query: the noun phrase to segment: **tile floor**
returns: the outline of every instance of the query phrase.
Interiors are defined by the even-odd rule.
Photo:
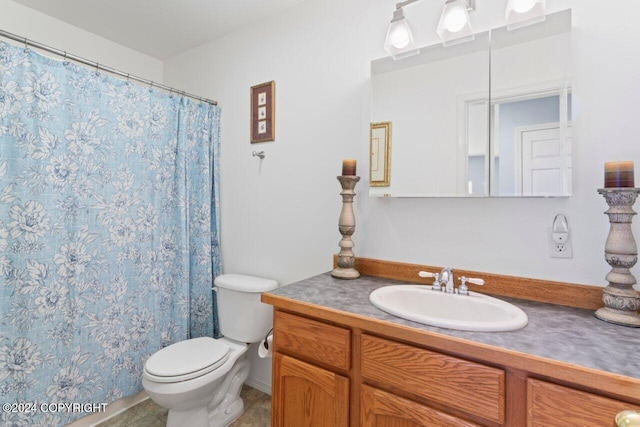
[[[166,424],[167,410],[155,404],[151,399],[147,399],[139,404],[112,418],[99,424],[98,427],[164,427]],[[244,384],[241,394],[245,407],[245,411],[241,417],[230,425],[230,427],[270,427],[270,412],[271,403],[270,396],[260,391],[245,385]]]

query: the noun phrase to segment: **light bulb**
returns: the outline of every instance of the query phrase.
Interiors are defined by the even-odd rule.
[[[449,10],[444,19],[444,26],[449,32],[455,33],[463,29],[467,22],[467,18],[464,10],[458,5],[457,6]]]
[[[409,44],[410,40],[409,34],[406,28],[403,26],[398,25],[393,28],[389,36],[390,38],[390,44],[397,49],[401,49],[405,47]]]
[[[514,0],[513,6],[513,10],[518,13],[523,13],[527,12],[532,9],[535,5],[536,4],[536,0]]]
[[[416,49],[409,23],[404,17],[404,14],[402,8],[398,8],[394,13],[393,19],[390,23],[385,39],[384,48],[393,58],[395,60],[401,59],[419,53],[419,49]]]

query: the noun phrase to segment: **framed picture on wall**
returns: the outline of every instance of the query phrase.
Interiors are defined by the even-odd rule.
[[[257,143],[275,140],[275,81],[271,81],[251,87],[251,118],[250,122],[251,143]]]
[[[390,178],[391,130],[392,122],[381,122],[379,123],[371,123],[370,128],[370,186],[375,187],[383,187],[390,186]]]

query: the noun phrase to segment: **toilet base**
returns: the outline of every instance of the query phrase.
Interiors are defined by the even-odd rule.
[[[224,391],[224,396],[221,402],[214,408],[209,411],[209,427],[224,427],[230,424],[242,415],[244,411],[244,403],[240,396],[241,390],[244,383],[248,377],[250,369],[250,362],[244,355],[236,364],[232,370],[227,376],[223,385],[220,390],[221,395]],[[211,403],[218,401],[217,395]]]
[[[244,411],[244,405],[240,395],[242,386],[248,377],[250,366],[249,360],[243,355],[235,364],[231,370],[226,376],[207,406],[184,411],[180,411],[173,409],[169,409],[166,427],[226,427],[242,415]]]

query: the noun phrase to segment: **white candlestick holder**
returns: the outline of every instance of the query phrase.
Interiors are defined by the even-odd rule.
[[[337,262],[338,267],[333,270],[331,274],[333,277],[341,279],[355,279],[360,277],[360,273],[355,269],[355,259],[353,251],[354,244],[351,238],[355,230],[355,218],[353,210],[353,201],[355,194],[355,187],[360,178],[359,176],[352,176],[345,175],[336,177],[341,184],[342,190],[341,194],[343,202],[339,220],[339,232],[343,235],[339,243],[340,249]]]
[[[605,246],[605,259],[612,268],[605,278],[610,284],[603,289],[603,302],[605,306],[595,311],[595,317],[608,322],[631,327],[640,327],[640,316],[638,312],[640,305],[640,299],[633,286],[637,282],[630,270],[637,262],[637,247],[632,231],[631,225],[633,217],[636,213],[632,208],[640,191],[640,188],[604,188],[597,191],[604,196],[609,208],[605,213],[609,217],[610,229]]]

